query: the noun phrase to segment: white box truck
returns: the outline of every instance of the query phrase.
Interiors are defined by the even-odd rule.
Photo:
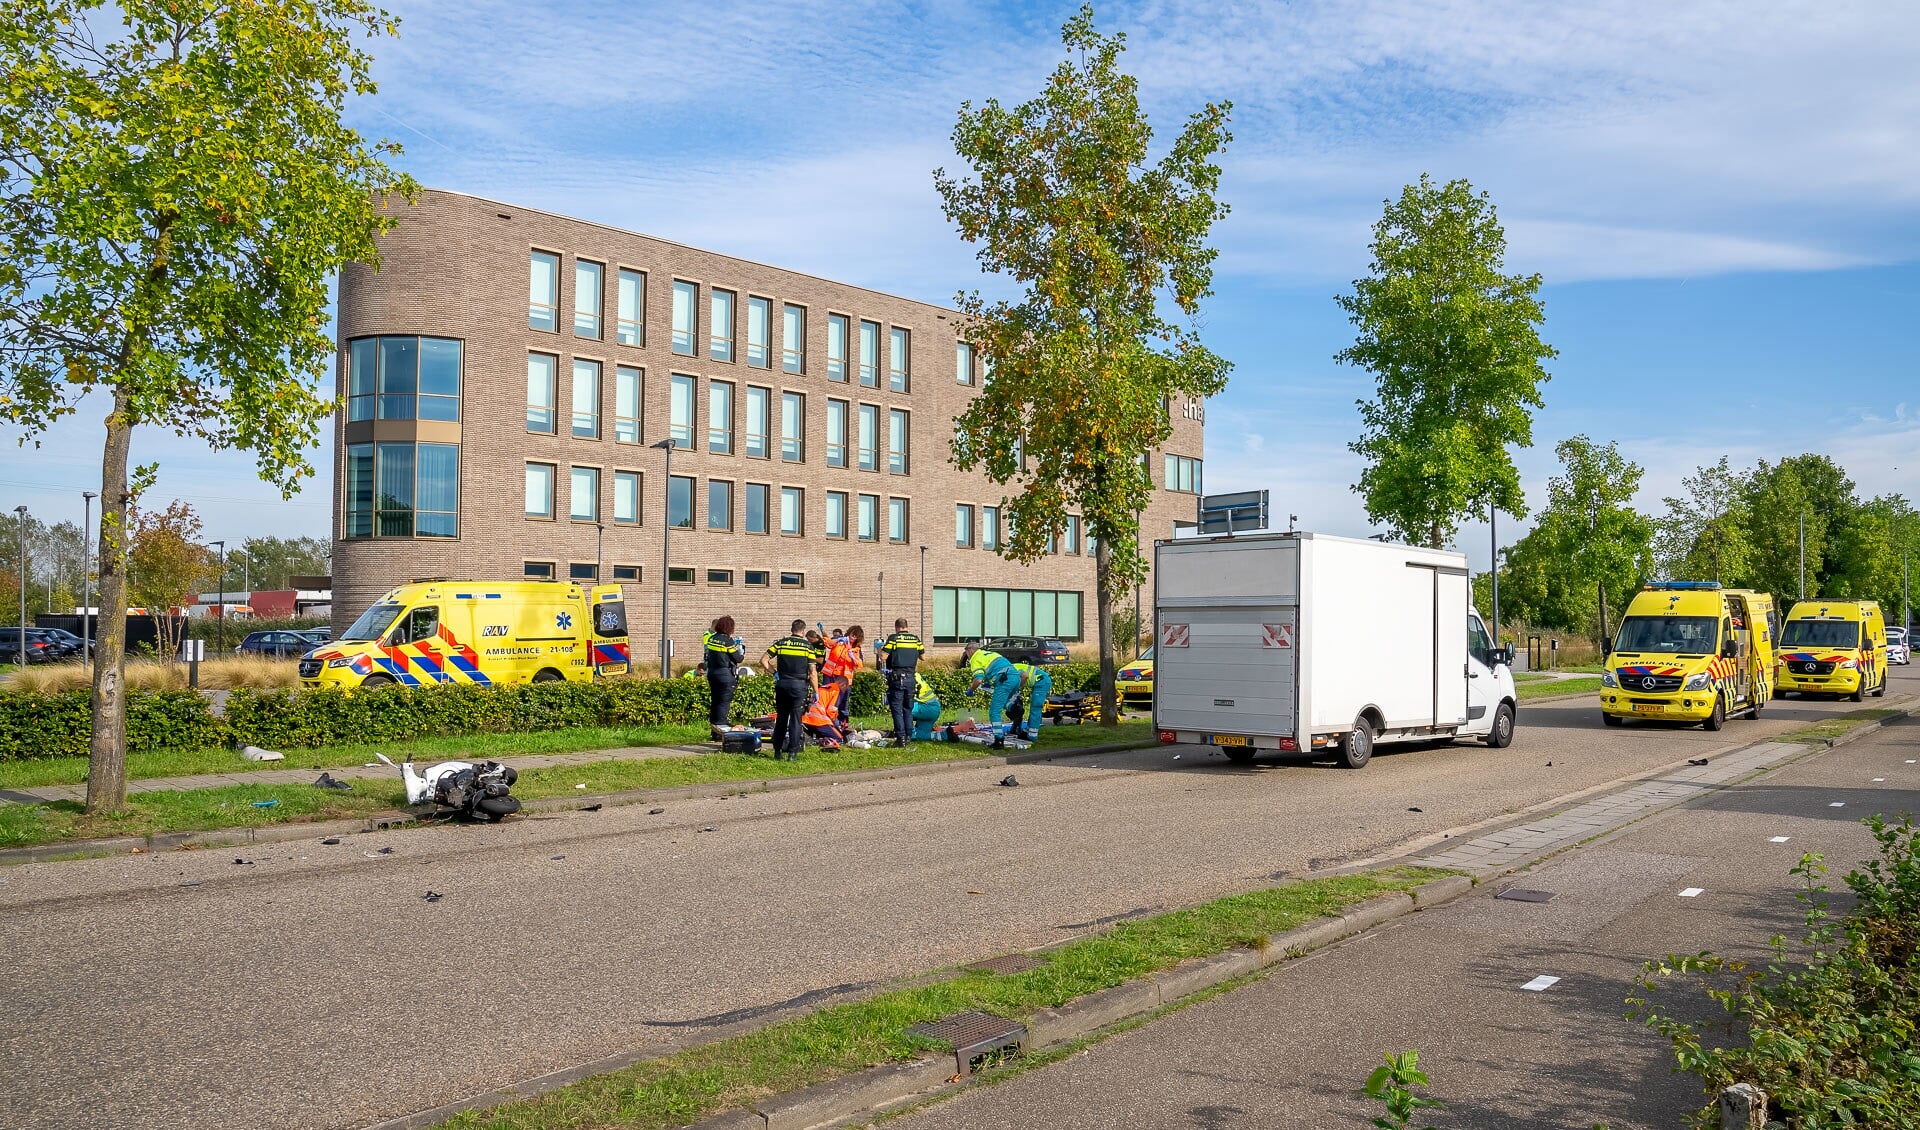
[[[1518,709],[1509,655],[1497,649],[1470,602],[1467,560],[1458,553],[1292,531],[1185,538],[1157,544],[1154,565],[1155,664],[1154,719],[1160,741],[1218,746],[1231,760],[1248,761],[1260,750],[1335,753],[1348,768],[1362,767],[1380,743],[1478,737],[1494,748],[1510,744]]]

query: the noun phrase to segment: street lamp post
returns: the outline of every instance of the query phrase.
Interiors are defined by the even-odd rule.
[[[96,492],[83,492],[83,597],[81,609],[83,648],[83,663],[91,666],[92,652],[90,629],[92,619],[90,582],[91,566],[91,523],[90,512],[91,502],[96,496]]]
[[[1805,515],[1801,514],[1798,523],[1799,565],[1798,571],[1799,575],[1798,583],[1799,589],[1799,599],[1804,601],[1806,597],[1805,562],[1806,558],[1805,535]]]
[[[26,624],[26,581],[28,570],[26,529],[27,531],[28,506],[21,505],[14,508],[17,518],[19,550],[19,597],[18,662],[24,670],[28,663]]]
[[[1491,607],[1493,622],[1493,645],[1496,649],[1501,646],[1498,575],[1499,567],[1499,552],[1497,534],[1497,507],[1490,503],[1489,511],[1491,565],[1490,577],[1491,591]]]
[[[921,545],[920,550],[919,611],[919,619],[915,626],[917,631],[925,633],[927,640],[931,641],[932,634],[926,620],[926,585],[925,574],[927,546]]]
[[[226,561],[226,544],[223,540],[208,543],[219,547],[219,591],[215,608],[216,630],[216,655],[224,653],[224,604],[225,590],[224,585]]]
[[[659,580],[661,591],[661,624],[660,639],[661,675],[663,679],[670,678],[670,647],[668,622],[669,606],[669,537],[671,526],[671,453],[675,446],[674,440],[670,437],[649,446],[665,451],[665,466],[663,482],[662,562]]]
[[[597,585],[604,582],[603,569],[604,523],[596,520],[596,563],[594,577],[594,583]]]

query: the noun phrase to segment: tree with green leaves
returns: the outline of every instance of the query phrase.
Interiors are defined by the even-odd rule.
[[[330,569],[328,544],[324,539],[309,537],[285,538],[266,536],[248,538],[239,546],[248,563],[245,573],[234,574],[247,580],[254,590],[273,590],[293,587],[289,578],[298,575],[326,575]],[[230,574],[236,566],[231,560],[229,566]]]
[[[415,185],[386,164],[398,147],[368,141],[341,121],[347,98],[372,94],[371,59],[355,40],[395,34],[396,22],[363,0],[119,0],[0,0],[0,281],[0,416],[35,438],[56,419],[105,401],[99,564],[100,607],[116,612],[125,607],[130,444],[136,427],[163,427],[217,449],[254,451],[261,475],[290,496],[313,471],[305,456],[331,406],[322,386],[335,350],[325,324],[329,277],[346,261],[378,262],[375,237],[392,224],[383,203],[389,193],[413,194]],[[125,787],[124,622],[112,613],[102,617],[95,673],[87,810],[99,813],[123,808]]]
[[[1724,455],[1714,465],[1697,467],[1694,473],[1682,478],[1682,495],[1664,498],[1665,511],[1656,523],[1655,556],[1657,567],[1670,579],[1744,580],[1750,571],[1754,554],[1747,511],[1746,473],[1734,471]]]
[[[1491,199],[1461,178],[1438,186],[1426,174],[1387,204],[1374,229],[1369,274],[1336,300],[1358,330],[1354,344],[1336,354],[1336,361],[1371,372],[1378,383],[1375,399],[1358,401],[1364,431],[1349,448],[1369,462],[1354,490],[1364,496],[1369,517],[1408,542],[1443,549],[1468,515],[1486,515],[1489,507],[1523,518],[1528,509],[1508,448],[1532,446],[1532,411],[1543,406],[1540,385],[1550,378],[1543,364],[1558,353],[1539,336],[1545,313],[1538,296],[1540,275],[1504,274],[1506,238]]]
[[[1136,80],[1119,69],[1125,36],[1099,34],[1090,4],[1065,23],[1061,37],[1068,53],[1038,97],[1016,106],[962,104],[952,141],[972,177],[934,173],[946,215],[977,249],[982,268],[1023,284],[1020,300],[988,302],[976,291],[959,294],[963,335],[992,365],[991,378],[955,423],[951,462],[963,470],[981,469],[993,482],[1019,488],[1003,505],[1014,531],[1000,552],[1016,562],[1036,561],[1076,507],[1096,542],[1096,600],[1104,723],[1116,720],[1112,629],[1113,597],[1143,579],[1147,566],[1139,550],[1139,515],[1152,497],[1148,457],[1172,435],[1168,398],[1214,396],[1224,389],[1230,364],[1204,346],[1192,321],[1210,291],[1215,250],[1206,243],[1210,229],[1228,210],[1216,198],[1230,105],[1209,103],[1191,115],[1167,152],[1149,161],[1153,133],[1139,104]]]
[[[176,500],[163,510],[142,510],[135,504],[128,509],[127,598],[132,605],[146,608],[153,618],[158,638],[156,649],[162,662],[170,666],[176,660],[184,624],[173,610],[182,609],[219,572],[215,554],[201,542],[202,522],[189,504]]]

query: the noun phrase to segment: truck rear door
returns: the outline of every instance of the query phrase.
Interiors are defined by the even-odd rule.
[[[1298,550],[1292,539],[1247,538],[1239,542],[1160,546],[1156,563],[1155,721],[1157,729],[1270,739],[1293,739],[1297,731]]]

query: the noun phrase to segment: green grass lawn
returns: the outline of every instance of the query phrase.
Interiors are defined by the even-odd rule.
[[[397,776],[391,781],[357,781],[352,792],[342,793],[301,785],[254,785],[130,794],[125,812],[112,816],[88,816],[78,802],[54,802],[42,805],[0,804],[0,847],[69,842],[110,837],[304,822],[361,816],[392,810],[404,803],[404,790]],[[278,801],[270,807],[255,807],[254,801]]]
[[[1596,676],[1587,678],[1561,679],[1519,683],[1516,688],[1520,700],[1524,702],[1533,699],[1597,692],[1601,685],[1600,679]]]
[[[1855,711],[1829,718],[1783,735],[1774,740],[1820,744],[1839,737],[1868,722],[1893,716],[1902,712],[1895,709],[1875,708]]]
[[[1449,873],[1430,869],[1392,868],[1363,874],[1323,878],[1216,900],[1198,907],[1134,921],[1040,955],[1038,968],[1004,976],[965,969],[952,979],[917,988],[898,990],[779,1022],[761,1030],[574,1083],[540,1096],[458,1116],[443,1125],[468,1130],[653,1130],[683,1125],[763,1097],[818,1083],[878,1064],[910,1059],[934,1045],[903,1033],[906,1026],[974,1008],[1009,1017],[1023,1017],[1196,957],[1264,943],[1267,938],[1376,895],[1406,889]]]

